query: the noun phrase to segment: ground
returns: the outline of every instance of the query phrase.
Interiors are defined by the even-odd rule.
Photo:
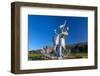
[[[58,59],[56,57],[52,56],[45,56],[47,55],[44,56],[43,54],[39,53],[29,52],[28,55],[28,59],[31,60],[51,60]],[[63,57],[63,59],[75,59],[84,58],[88,58],[87,53],[72,53],[68,55],[69,56],[65,55]]]

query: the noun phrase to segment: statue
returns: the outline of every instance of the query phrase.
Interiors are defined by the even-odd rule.
[[[54,49],[53,47],[54,53],[58,58],[58,52],[57,51],[58,49],[60,36],[57,32],[57,30],[54,30],[55,34],[53,42],[54,44]]]
[[[57,30],[53,30],[55,31],[54,42],[54,50],[56,55],[58,59],[62,59],[62,55],[63,57],[62,52],[62,51],[66,50],[65,43],[65,37],[69,35],[68,34],[67,30],[69,30],[69,27],[66,27],[66,22],[65,20],[64,24],[59,26],[58,31],[57,33]]]
[[[43,58],[46,59],[44,58],[52,59],[56,59],[54,58],[61,59],[63,58],[63,53],[64,51],[67,52],[68,55],[69,51],[70,50],[66,49],[65,39],[67,35],[68,37],[68,33],[69,27],[66,26],[66,22],[65,20],[64,24],[61,25],[56,29],[54,31],[55,34],[53,38],[54,38],[53,41],[53,49],[47,46],[41,49],[41,54],[43,54]],[[53,50],[53,54],[52,52]]]

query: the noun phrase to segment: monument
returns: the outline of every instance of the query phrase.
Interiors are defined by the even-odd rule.
[[[57,29],[54,30],[55,34],[54,39],[54,43],[53,41],[54,45],[54,49],[55,55],[56,55],[58,59],[62,59],[63,55],[62,52],[66,50],[65,39],[67,35],[68,37],[68,33],[69,27],[66,26],[66,22],[65,20],[64,24],[60,25]]]
[[[66,49],[65,39],[68,35],[68,33],[69,27],[66,26],[66,22],[65,20],[64,24],[60,25],[59,27],[54,30],[54,34],[55,32],[53,39],[53,48],[51,49],[52,48],[45,46],[47,47],[42,48],[41,53],[43,54],[44,58],[53,59],[57,59],[55,58],[59,59],[63,59],[63,51],[67,51],[68,53],[68,49]],[[53,51],[53,55],[51,54]]]

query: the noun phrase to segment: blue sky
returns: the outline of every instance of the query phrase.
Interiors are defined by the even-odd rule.
[[[65,16],[47,16],[43,15],[45,16],[41,15],[28,15],[28,36],[29,50],[33,50],[42,48],[42,47],[47,45],[52,47],[53,46],[53,42],[54,30],[55,29],[58,27],[59,27],[59,25],[63,24],[66,19],[66,23],[69,28],[68,32],[69,34],[67,38],[65,39],[66,43],[66,44],[70,44],[82,42],[86,42],[88,39],[88,18],[86,17],[81,17]]]

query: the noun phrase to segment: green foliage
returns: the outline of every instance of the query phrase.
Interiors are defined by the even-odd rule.
[[[83,43],[79,43],[66,46],[67,47],[69,47],[70,48],[72,53],[88,53],[88,47],[87,42],[81,42]]]
[[[28,56],[29,60],[42,60],[42,54],[38,51],[32,51],[34,50],[28,52]]]

